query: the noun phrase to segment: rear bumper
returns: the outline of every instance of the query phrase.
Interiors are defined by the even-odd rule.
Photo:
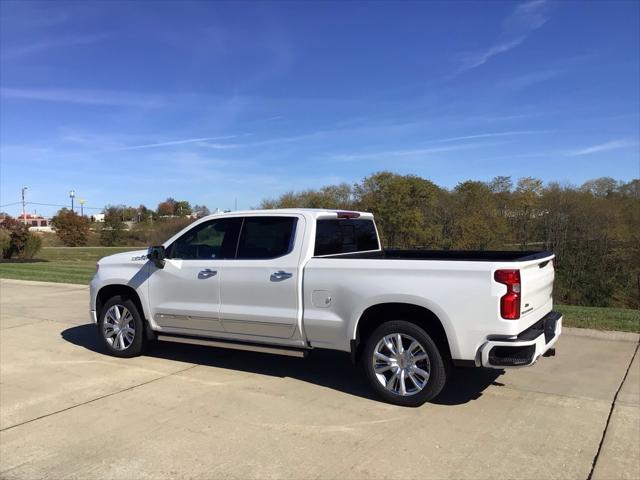
[[[554,345],[560,336],[562,328],[562,314],[552,311],[533,325],[514,337],[489,337],[488,341],[481,346],[476,357],[476,364],[483,367],[496,368],[523,367],[531,365]]]

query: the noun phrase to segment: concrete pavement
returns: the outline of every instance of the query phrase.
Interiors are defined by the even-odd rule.
[[[637,353],[638,335],[629,334],[610,337],[567,330],[557,345],[557,357],[542,359],[535,367],[505,372],[456,368],[453,380],[436,402],[417,409],[400,408],[373,399],[360,373],[351,366],[348,355],[319,351],[302,359],[175,344],[157,344],[144,356],[127,360],[103,355],[93,325],[87,325],[87,287],[3,280],[0,284],[0,478],[58,478],[473,478],[640,478],[640,372]]]

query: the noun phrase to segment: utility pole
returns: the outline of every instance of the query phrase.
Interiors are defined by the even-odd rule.
[[[22,210],[23,222],[26,226],[27,221],[26,219],[26,215],[25,204],[26,206],[25,199],[25,192],[28,188],[27,186],[23,186],[21,190],[22,202]]]
[[[71,201],[71,206],[72,214],[74,211],[74,202],[75,192],[74,190],[70,190],[69,194]]]
[[[82,199],[79,200],[79,201],[81,208],[81,216],[84,217],[83,208],[83,207],[86,202],[86,200]]]

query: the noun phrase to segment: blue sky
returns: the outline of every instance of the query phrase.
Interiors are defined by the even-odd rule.
[[[535,0],[522,2],[234,2],[14,2],[0,1],[0,205],[18,201],[21,185],[28,185],[28,201],[65,205],[71,188],[92,207],[121,203],[154,206],[168,196],[218,208],[250,207],[286,191],[318,187],[332,182],[352,182],[381,169],[420,175],[449,188],[466,179],[488,180],[497,175],[529,176],[575,184],[603,175],[625,180],[640,177],[640,3],[635,1],[581,2]],[[40,213],[53,214],[57,208],[35,207]],[[1,208],[16,215],[18,205]]]

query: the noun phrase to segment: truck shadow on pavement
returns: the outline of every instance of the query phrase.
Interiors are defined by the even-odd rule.
[[[379,400],[368,386],[360,368],[352,364],[349,353],[327,350],[313,350],[306,359],[251,352],[166,342],[157,342],[149,344],[143,356],[145,356],[270,376],[287,377],[333,389],[348,394],[374,400]],[[452,368],[451,377],[443,391],[432,403],[443,405],[460,405],[479,398],[484,390],[491,385],[502,385],[495,380],[504,372],[500,370],[477,368]],[[102,346],[94,324],[87,324],[66,329],[61,334],[63,339],[73,344],[107,356],[106,349]]]

